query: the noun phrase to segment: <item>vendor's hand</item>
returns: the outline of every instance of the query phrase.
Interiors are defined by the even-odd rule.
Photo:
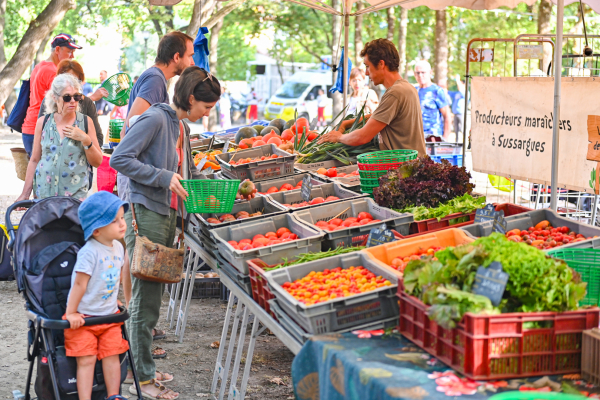
[[[66,126],[63,131],[64,136],[75,141],[79,141],[85,146],[89,146],[92,142],[91,138],[84,132],[76,126]]]
[[[69,321],[71,330],[72,329],[77,329],[84,325],[85,321],[82,314],[78,313],[74,313],[72,314],[66,315],[66,319]]]
[[[253,192],[250,194],[245,196],[240,194],[239,191],[240,189],[242,184],[247,181],[249,181],[249,179],[246,179],[240,183],[240,187],[238,189],[238,193],[239,199],[250,200],[256,197],[257,189],[255,188]]]
[[[108,92],[105,88],[98,88],[96,91],[89,96],[88,96],[92,101],[96,101],[100,100],[105,97],[108,97],[109,93]]]
[[[173,192],[178,196],[185,200],[187,198],[188,194],[186,190],[183,187],[179,181],[183,179],[179,174],[175,173],[172,177],[169,187],[169,191],[170,190]]]
[[[343,134],[341,132],[335,131],[331,131],[322,136],[319,140],[318,143],[319,144],[327,142],[335,143],[340,142],[341,138]]]

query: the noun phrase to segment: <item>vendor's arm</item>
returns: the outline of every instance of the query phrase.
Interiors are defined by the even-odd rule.
[[[339,142],[351,146],[359,146],[369,142],[383,129],[388,125],[384,123],[370,118],[365,126],[350,133],[346,134],[336,131],[332,131],[324,135],[319,141],[319,143],[328,142]]]
[[[444,127],[443,136],[448,142],[451,129],[451,115],[450,108],[449,106],[445,106],[440,109],[440,111],[444,119]]]

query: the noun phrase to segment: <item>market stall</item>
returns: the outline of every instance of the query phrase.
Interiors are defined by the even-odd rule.
[[[209,180],[181,182],[190,194],[185,207],[191,214],[186,236],[187,262],[183,281],[172,288],[168,318],[182,341],[192,292],[203,281],[195,276],[204,266],[214,270],[230,293],[211,390],[216,398],[245,398],[256,337],[267,328],[297,356],[292,369],[296,398],[430,398],[461,393],[486,398],[500,391],[530,388],[557,391],[586,390],[574,376],[582,371],[583,334],[598,326],[600,318],[598,276],[594,268],[599,263],[600,229],[561,217],[550,210],[533,210],[513,204],[489,204],[484,197],[474,193],[470,174],[462,167],[417,156],[411,151],[374,151],[352,156],[342,147],[324,150],[316,144],[322,132],[311,132],[306,121],[272,121],[214,135],[211,142],[224,144],[217,154],[205,147],[196,154],[196,164],[208,174]]]

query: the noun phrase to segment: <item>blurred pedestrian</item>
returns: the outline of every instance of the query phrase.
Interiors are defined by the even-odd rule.
[[[457,91],[454,95],[452,103],[452,112],[454,115],[454,130],[456,137],[456,141],[458,141],[459,137],[463,132],[464,122],[465,98],[465,82],[461,80],[460,75],[456,74],[455,80],[457,87]]]
[[[103,98],[99,99],[94,101],[96,101],[96,106],[97,114],[100,115],[107,115],[111,112],[114,107],[115,106],[108,102]],[[100,79],[100,85],[97,87],[100,88],[107,78],[107,71],[103,70],[102,70],[99,77]]]
[[[351,114],[356,115],[365,105],[365,109],[364,111],[365,115],[373,113],[379,104],[379,100],[377,95],[374,90],[370,89],[365,85],[366,81],[366,76],[365,71],[357,67],[351,70],[350,75],[350,86],[352,89],[352,93],[349,100],[347,114]]]
[[[326,125],[324,115],[325,108],[327,103],[327,97],[323,89],[321,87],[318,91],[317,101],[317,105],[318,117],[317,126],[324,126]]]
[[[258,106],[259,98],[253,86],[246,97],[248,105],[247,114],[247,123],[251,123],[258,119]]]
[[[221,86],[221,96],[219,102],[220,115],[221,127],[223,129],[227,129],[231,128],[231,102],[229,94],[226,90],[225,86]]]
[[[420,102],[423,120],[423,126],[425,138],[434,140],[431,136],[449,140],[449,136],[451,132],[451,120],[450,109],[446,92],[439,86],[433,83],[431,79],[431,65],[426,60],[422,60],[416,63],[414,70],[415,77],[418,83],[417,89]]]
[[[25,149],[30,157],[32,153],[34,135],[38,118],[39,110],[47,91],[49,90],[56,75],[57,66],[61,60],[74,58],[74,50],[83,48],[75,43],[76,42],[71,35],[61,33],[54,37],[51,43],[52,50],[50,56],[47,60],[41,62],[33,69],[30,80],[30,95],[29,106],[22,127],[22,138]]]

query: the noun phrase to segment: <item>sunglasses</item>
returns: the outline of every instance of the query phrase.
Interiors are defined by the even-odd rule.
[[[82,100],[83,99],[83,95],[81,94],[76,94],[72,96],[70,95],[63,95],[62,97],[64,102],[67,103],[71,101],[71,99],[75,100],[75,102],[78,102]]]

